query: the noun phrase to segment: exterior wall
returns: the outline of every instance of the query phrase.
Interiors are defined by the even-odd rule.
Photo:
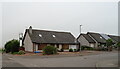
[[[62,49],[62,45],[60,44],[58,49],[60,49],[58,50]]]
[[[94,43],[90,43],[90,47],[93,47],[94,49],[95,45]]]
[[[27,32],[24,40],[24,45],[23,46],[25,47],[25,51],[33,52],[33,44],[30,38],[28,33]]]
[[[89,42],[81,35],[78,39],[78,41],[79,41],[81,46],[86,45],[84,46],[89,46]]]
[[[78,49],[77,46],[78,45],[69,45],[69,49],[72,49],[70,48],[74,49]]]

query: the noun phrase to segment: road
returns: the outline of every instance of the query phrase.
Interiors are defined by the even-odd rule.
[[[79,56],[63,57],[65,56],[60,57],[56,56],[58,57],[54,56],[54,57],[43,56],[45,57],[37,56],[13,56],[6,54],[3,55],[3,67],[97,67],[95,66],[100,67],[117,67],[118,65],[117,60],[118,62],[118,54],[116,51],[115,53],[111,52],[104,52],[104,53],[96,55]]]
[[[2,53],[0,53],[0,68],[2,68]]]

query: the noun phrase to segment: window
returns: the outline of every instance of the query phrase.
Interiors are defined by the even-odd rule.
[[[100,37],[101,39],[103,38],[101,37]]]
[[[41,36],[43,35],[39,34],[40,37],[43,37]]]
[[[57,36],[53,35],[51,35],[55,38]]]
[[[61,46],[63,47],[61,48],[65,49],[69,49],[69,45],[65,44]]]

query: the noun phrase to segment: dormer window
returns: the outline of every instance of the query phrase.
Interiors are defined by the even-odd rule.
[[[41,33],[40,35],[39,33],[39,37],[42,37]]]
[[[101,37],[100,37],[101,39],[103,38]]]
[[[51,35],[55,38],[57,36],[53,35]]]

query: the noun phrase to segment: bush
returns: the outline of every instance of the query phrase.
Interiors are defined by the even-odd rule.
[[[14,52],[10,54],[16,55],[14,54],[18,54],[18,52]]]
[[[0,49],[0,52],[3,53],[5,52],[5,49]]]
[[[16,55],[15,54],[21,55],[26,53],[24,51],[20,50],[19,52],[14,52],[10,54]]]
[[[12,52],[10,53],[16,52],[20,51],[19,50],[20,45],[19,47],[19,41],[14,39],[10,41],[8,41],[5,45],[5,49],[6,53]]]
[[[58,48],[54,47],[53,54],[57,54],[57,49]]]
[[[53,46],[47,46],[43,48],[43,54],[46,55],[56,54],[57,52],[57,48],[56,48]]]
[[[94,50],[94,48],[87,46],[81,46],[81,50]]]
[[[26,53],[22,50],[21,50],[17,53],[20,55],[24,54]]]
[[[118,42],[117,45],[118,50],[120,51],[120,42]]]
[[[79,49],[77,49],[77,52],[81,50]]]
[[[73,49],[69,49],[69,52],[73,52]]]
[[[74,49],[74,52],[77,52],[77,49]]]

